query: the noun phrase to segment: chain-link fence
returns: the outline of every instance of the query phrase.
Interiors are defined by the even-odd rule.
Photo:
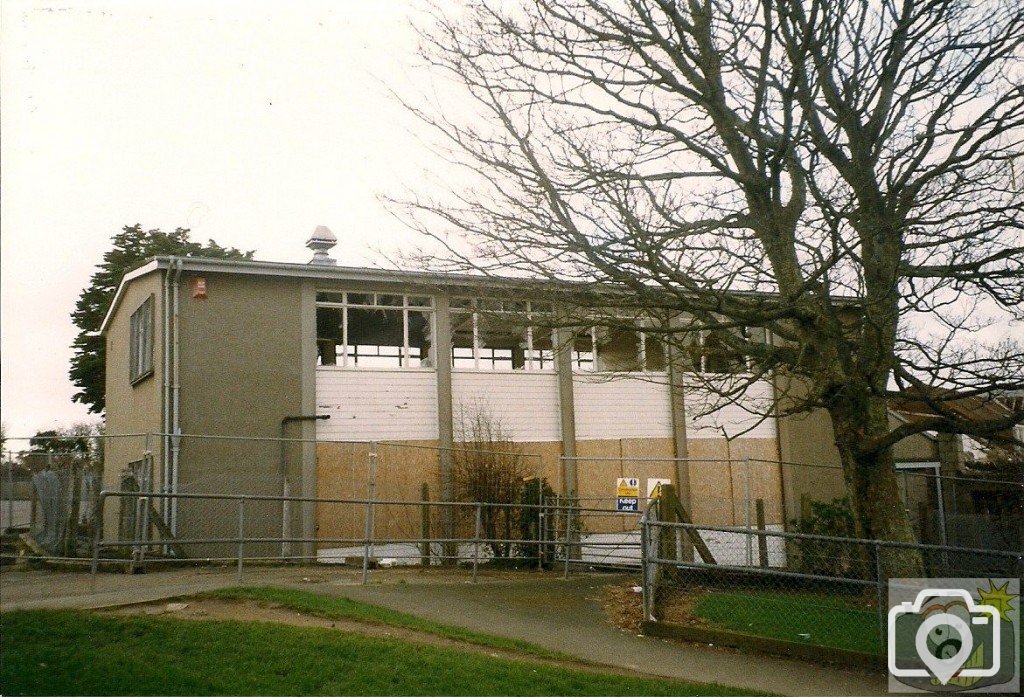
[[[495,566],[551,565],[636,568],[641,564],[640,512],[660,484],[685,483],[684,510],[675,520],[703,527],[702,543],[712,557],[750,568],[784,568],[794,559],[795,545],[770,532],[855,538],[852,513],[842,494],[842,474],[834,467],[802,465],[755,458],[678,458],[642,453],[658,449],[627,443],[638,455],[560,457],[556,448],[528,447],[500,439],[443,447],[433,442],[350,442],[305,438],[256,438],[178,434],[95,437],[85,449],[63,452],[40,441],[5,455],[0,494],[4,527],[30,529],[44,556],[88,555],[93,529],[126,558],[139,554],[142,539],[149,560],[224,559],[237,557],[237,500],[245,496],[246,557],[342,563],[366,559],[384,565],[465,562],[472,557]],[[1023,549],[1021,517],[966,505],[980,486],[995,487],[1003,498],[1024,497],[1024,484],[976,477],[940,477],[933,462],[899,469],[901,495],[921,543],[998,550]],[[615,486],[621,478],[637,479],[639,489],[632,509],[623,506]],[[101,515],[93,502],[100,488],[126,495],[108,501]],[[680,553],[691,547],[686,536],[679,536]],[[802,483],[802,495],[793,497],[794,481]],[[577,485],[573,496],[566,495],[567,481]]]
[[[749,530],[741,527],[700,525],[678,521],[660,505],[650,505],[642,520],[644,616],[647,621],[668,623],[683,630],[682,636],[729,645],[743,645],[752,637],[774,643],[774,650],[785,652],[795,646],[819,647],[833,651],[879,656],[884,653],[887,586],[890,578],[947,577],[1019,577],[1024,571],[1024,553],[915,543],[901,543],[781,531]],[[711,541],[724,534],[746,541],[737,547],[712,549]],[[749,546],[755,550],[755,565],[748,565],[745,550]]]
[[[84,447],[79,450],[64,450],[37,444],[35,448],[5,451],[3,462],[2,483],[0,487],[0,521],[8,534],[27,534],[33,546],[47,554],[60,557],[73,557],[87,553],[96,519],[96,500],[102,488],[102,449]]]
[[[793,463],[753,457],[731,458],[681,458],[627,455],[560,457],[562,470],[573,469],[572,477],[579,482],[580,504],[596,510],[586,516],[582,539],[602,542],[606,555],[639,563],[638,516],[621,515],[616,509],[615,485],[619,477],[638,480],[641,500],[645,502],[658,484],[673,484],[683,502],[683,522],[718,527],[856,537],[856,528],[841,469],[836,466]],[[898,463],[897,472],[899,496],[919,543],[1000,550],[1024,549],[1024,481],[967,475],[940,476],[938,463]],[[733,558],[741,558],[745,566],[756,566],[756,546],[751,535],[722,530],[708,536],[707,546]],[[783,546],[776,541],[769,551],[773,555],[784,554]]]

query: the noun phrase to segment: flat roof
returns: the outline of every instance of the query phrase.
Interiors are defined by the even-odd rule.
[[[486,288],[498,290],[554,288],[583,288],[599,286],[610,292],[627,290],[616,285],[524,277],[510,277],[489,275],[340,266],[303,263],[290,263],[249,260],[236,260],[181,256],[158,256],[150,259],[124,275],[97,334],[106,334],[110,322],[122,299],[126,286],[133,280],[160,270],[175,270],[197,272],[280,277],[337,282],[398,283],[443,287]],[[735,291],[735,296],[762,297],[778,297],[771,293],[748,291]],[[853,304],[857,298],[835,298],[841,302]]]
[[[327,265],[191,257],[161,256],[152,258],[123,276],[98,332],[102,336],[107,330],[112,317],[120,303],[127,285],[137,278],[162,270],[175,270],[197,272],[280,277],[338,282],[393,283],[415,284],[442,287],[460,286],[469,288],[480,287],[511,289],[549,286],[558,282],[544,279],[505,277],[439,272],[413,271]],[[587,284],[567,282],[563,284],[582,286]]]

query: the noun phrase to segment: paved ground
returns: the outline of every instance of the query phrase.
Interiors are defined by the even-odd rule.
[[[604,584],[623,581],[621,576],[579,575],[567,580],[540,574],[481,574],[480,583],[472,584],[467,571],[423,572],[412,570],[373,571],[369,585],[361,586],[358,570],[319,567],[282,569],[246,568],[243,582],[247,585],[280,585],[364,601],[470,629],[524,640],[586,660],[666,677],[713,682],[792,695],[873,695],[886,693],[885,676],[813,665],[774,657],[745,655],[736,652],[635,636],[607,623],[598,601]],[[0,580],[0,609],[44,607],[94,608],[154,600],[238,584],[233,567],[218,569],[195,569],[152,572],[143,575],[99,574],[94,581],[88,574],[39,571],[4,571]]]

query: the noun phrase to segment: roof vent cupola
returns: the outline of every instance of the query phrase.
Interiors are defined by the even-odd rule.
[[[314,251],[314,255],[308,263],[315,265],[336,265],[337,261],[328,255],[328,251],[337,245],[337,237],[325,226],[319,225],[315,229],[306,243],[306,247]]]

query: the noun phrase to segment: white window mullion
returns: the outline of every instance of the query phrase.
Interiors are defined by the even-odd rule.
[[[592,358],[591,369],[592,372],[597,372],[598,366],[598,362],[597,348],[598,344],[596,327],[590,328],[591,348],[591,354]]]
[[[348,343],[348,309],[347,304],[342,307],[342,346],[343,352],[342,367],[348,367],[349,356]]]
[[[534,363],[533,338],[533,327],[528,324],[526,333],[527,345],[527,370],[535,370]],[[528,321],[529,323],[529,316]]]
[[[480,349],[481,349],[479,337],[478,316],[477,312],[474,310],[472,314],[473,349],[474,368],[480,370]]]
[[[411,367],[411,354],[409,338],[409,310],[406,308],[402,310],[403,316],[403,348],[404,356],[402,364],[401,362],[402,367]]]

